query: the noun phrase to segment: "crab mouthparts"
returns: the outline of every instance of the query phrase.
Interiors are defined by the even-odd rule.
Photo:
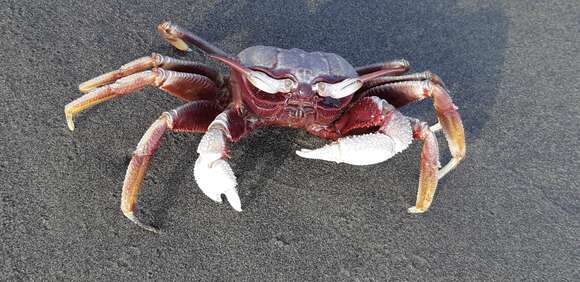
[[[314,113],[314,109],[312,106],[308,106],[295,104],[288,104],[286,108],[287,108],[288,116],[291,118],[295,118],[299,119],[303,118],[308,115]]]

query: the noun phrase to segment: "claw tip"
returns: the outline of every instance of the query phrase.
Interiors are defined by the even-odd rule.
[[[241,206],[241,202],[240,202],[239,198],[235,199],[228,199],[229,202],[233,209],[239,212],[243,211],[242,210]]]
[[[300,149],[302,150],[298,150],[294,152],[299,156],[303,158],[307,158],[307,155],[305,154],[309,153],[310,150],[306,149]]]
[[[239,196],[236,190],[235,189],[231,189],[231,190],[225,192],[225,195],[231,207],[235,210],[239,212],[241,212],[242,211],[241,206],[241,201]]]

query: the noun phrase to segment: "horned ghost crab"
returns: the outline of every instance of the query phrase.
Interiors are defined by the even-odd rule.
[[[223,193],[234,210],[241,211],[241,202],[236,189],[236,178],[228,162],[228,143],[237,141],[259,128],[269,126],[301,128],[314,135],[333,142],[319,149],[302,149],[296,152],[300,157],[359,165],[368,165],[382,162],[408,147],[413,140],[423,141],[420,165],[419,187],[415,205],[407,210],[412,213],[423,213],[430,207],[439,179],[456,167],[465,154],[464,130],[460,116],[443,83],[437,75],[429,72],[405,74],[411,68],[406,60],[398,60],[355,68],[339,55],[321,52],[308,52],[298,49],[283,49],[265,46],[253,46],[242,51],[236,56],[230,55],[195,35],[169,22],[158,25],[158,30],[165,39],[179,50],[190,51],[189,44],[197,47],[210,57],[228,66],[230,71],[227,77],[205,65],[154,54],[133,61],[114,71],[102,75],[81,84],[79,90],[86,94],[66,105],[65,111],[68,127],[74,131],[73,117],[83,110],[110,99],[129,94],[147,86],[153,86],[186,102],[180,107],[163,113],[150,127],[139,142],[128,167],[122,189],[121,210],[126,217],[143,228],[156,232],[156,228],[141,222],[135,215],[138,193],[152,157],[158,148],[164,132],[205,132],[196,151],[200,154],[194,165],[195,180],[203,193],[216,202],[220,202]],[[425,98],[432,98],[438,122],[430,127],[425,123],[399,113],[398,108]],[[443,131],[452,155],[451,160],[440,169],[438,146],[435,134],[439,130]]]

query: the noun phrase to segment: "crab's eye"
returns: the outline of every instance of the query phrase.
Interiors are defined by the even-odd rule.
[[[331,84],[324,82],[319,82],[314,85],[315,90],[320,96],[325,97],[331,97],[337,99],[339,99],[353,94],[363,86],[363,82],[357,79],[349,78],[337,83]]]
[[[246,77],[251,84],[262,91],[272,94],[279,93],[287,93],[293,90],[296,85],[294,81],[290,79],[275,79],[262,72],[256,71],[249,71],[246,75]]]

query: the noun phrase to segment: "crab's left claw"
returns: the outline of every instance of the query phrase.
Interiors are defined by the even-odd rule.
[[[304,149],[295,152],[302,157],[312,159],[318,159],[340,163],[342,162],[354,165],[367,165],[380,163],[388,159],[407,148],[413,139],[409,120],[397,113],[392,115],[388,124],[375,133],[341,138],[334,142],[321,148],[312,150]]]
[[[320,148],[312,150],[302,149],[295,153],[303,158],[318,159],[340,163],[346,163],[354,165],[368,165],[382,162],[390,158],[407,147],[410,142],[403,142],[381,133],[361,135],[352,137],[340,138],[335,142]]]
[[[221,195],[224,194],[232,207],[237,211],[242,211],[240,199],[236,189],[237,183],[236,178],[230,166],[223,158],[225,154],[225,139],[221,130],[217,128],[210,128],[203,137],[198,147],[199,157],[195,163],[194,174],[196,181],[202,192],[211,199],[217,202],[222,202]]]

